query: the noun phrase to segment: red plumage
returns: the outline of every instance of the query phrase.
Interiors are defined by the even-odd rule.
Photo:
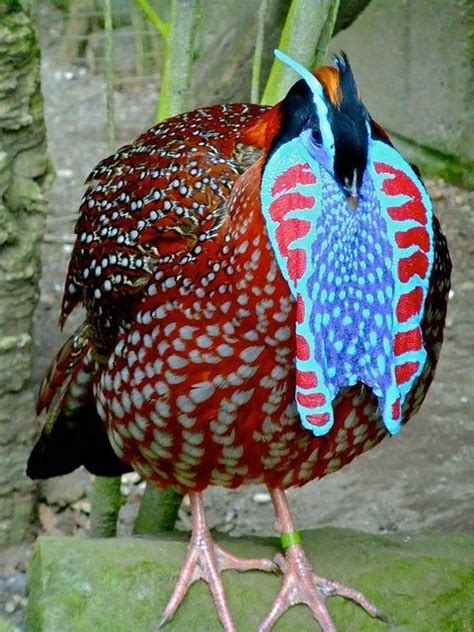
[[[330,434],[316,438],[301,426],[294,407],[295,306],[286,283],[276,265],[260,211],[259,192],[262,147],[247,144],[249,132],[266,109],[255,106],[232,105],[213,107],[176,117],[156,126],[99,164],[90,175],[76,230],[77,236],[66,283],[62,320],[81,299],[88,308],[88,328],[97,356],[93,387],[115,451],[141,474],[161,486],[175,485],[182,491],[200,491],[212,483],[234,488],[242,484],[264,482],[273,487],[299,485],[338,469],[380,441],[387,434],[379,418],[376,400],[362,384],[349,390],[336,402],[336,426]],[[444,304],[444,280],[433,278],[424,329],[426,346],[430,353],[424,374],[410,395],[404,412],[406,420],[418,409],[433,375],[445,315],[435,306]]]

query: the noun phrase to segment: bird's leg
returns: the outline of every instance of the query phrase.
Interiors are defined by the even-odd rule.
[[[214,541],[206,523],[202,495],[202,493],[189,493],[192,516],[192,535],[186,558],[173,593],[166,607],[159,625],[161,627],[172,618],[191,584],[200,579],[206,581],[209,585],[217,613],[225,632],[235,632],[236,629],[227,603],[220,574],[222,570],[232,569],[240,571],[254,570],[273,571],[278,571],[278,566],[273,561],[265,559],[240,559],[221,549]]]
[[[269,489],[275,510],[277,521],[277,527],[280,533],[282,545],[285,550],[285,558],[279,553],[274,560],[280,565],[284,575],[282,588],[269,613],[259,628],[259,632],[268,632],[287,609],[293,605],[302,603],[308,606],[324,632],[337,632],[325,604],[325,598],[338,595],[352,600],[357,603],[368,612],[371,616],[383,618],[375,606],[370,603],[361,593],[334,581],[316,575],[313,571],[301,545],[301,540],[299,532],[295,530],[295,525],[288,504],[285,492],[279,489]]]

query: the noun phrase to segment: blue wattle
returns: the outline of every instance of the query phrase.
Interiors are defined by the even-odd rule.
[[[309,277],[307,289],[312,306],[310,318],[326,382],[334,397],[341,388],[352,385],[360,381],[371,387],[377,396],[382,397],[393,381],[392,372],[392,343],[394,282],[392,272],[392,248],[388,239],[386,223],[380,212],[371,181],[367,177],[363,184],[359,204],[355,210],[350,208],[344,195],[333,179],[325,170],[321,174],[324,196],[315,237],[311,247],[313,274]]]
[[[390,168],[394,165],[402,179],[407,177],[429,216],[431,206],[422,186],[410,167],[392,147],[376,142],[371,145],[371,161],[364,176],[357,209],[351,209],[343,192],[333,177],[312,158],[297,138],[275,152],[267,164],[262,181],[262,209],[278,264],[298,305],[298,316],[295,328],[297,347],[296,368],[297,378],[296,401],[303,425],[318,436],[326,434],[334,423],[333,399],[345,388],[362,382],[370,387],[379,400],[381,417],[390,434],[399,432],[403,400],[425,365],[426,353],[422,345],[411,350],[406,346],[395,352],[397,334],[418,330],[424,311],[420,308],[402,323],[396,316],[401,296],[418,287],[425,298],[430,278],[413,275],[405,282],[398,277],[398,263],[415,251],[416,246],[399,248],[394,235],[419,225],[411,219],[396,222],[387,210],[401,207],[411,199],[404,195],[388,195],[383,192],[384,184],[394,177],[386,172],[379,174],[374,166],[379,161]],[[411,362],[415,367],[408,377],[397,375],[397,369],[408,371]],[[313,182],[308,176],[294,179],[294,171],[314,174]],[[300,233],[294,228],[309,222],[311,228]],[[287,182],[290,188],[280,193],[281,182]],[[287,212],[280,212],[286,198],[288,202]],[[425,255],[432,264],[432,247]],[[289,234],[282,240],[282,233],[293,230],[296,234]]]

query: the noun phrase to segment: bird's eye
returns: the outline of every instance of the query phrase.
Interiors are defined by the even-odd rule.
[[[313,128],[311,132],[311,139],[314,144],[318,145],[322,145],[322,137],[321,132],[319,128]]]

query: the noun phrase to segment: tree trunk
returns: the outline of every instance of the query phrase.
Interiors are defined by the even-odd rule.
[[[51,172],[47,156],[46,139],[39,79],[39,51],[32,22],[17,0],[7,0],[0,8],[0,356],[0,548],[21,542],[30,531],[34,509],[34,486],[26,477],[25,470],[28,454],[32,447],[35,433],[34,419],[34,400],[30,385],[32,357],[32,315],[38,299],[38,285],[40,270],[40,244],[43,236],[46,210],[46,198]]]

